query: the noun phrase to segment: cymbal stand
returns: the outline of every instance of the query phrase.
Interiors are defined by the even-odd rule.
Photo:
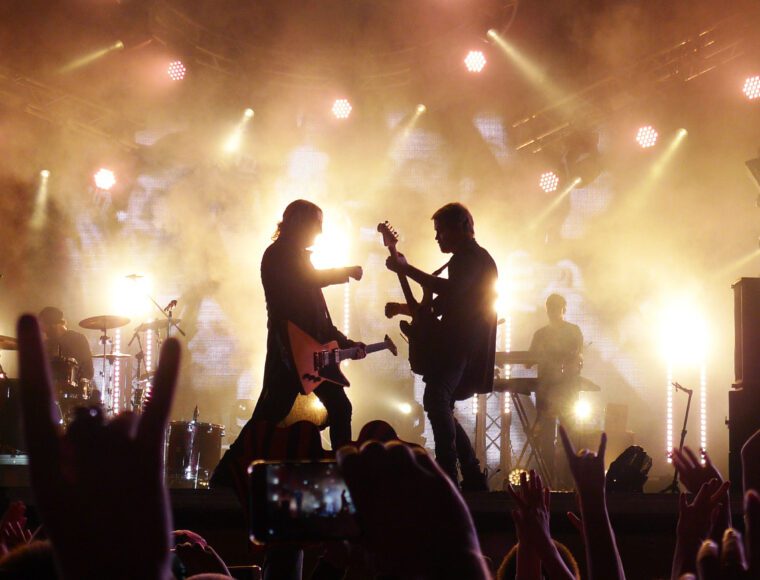
[[[103,381],[103,388],[107,403],[106,404],[106,414],[108,414],[112,411],[111,383],[111,373],[106,374],[107,350],[107,344],[112,340],[107,334],[107,329],[102,327],[102,334],[99,340],[103,347],[103,356],[101,374]],[[109,410],[108,405],[111,405]]]
[[[145,356],[143,350],[139,331],[136,329],[130,343],[136,339],[138,343],[139,352],[135,356],[137,363],[136,377],[138,388],[140,388],[140,378],[142,374],[141,370]],[[134,391],[134,385],[130,392],[130,402],[133,412],[142,412],[142,404],[135,406]],[[142,400],[142,395],[139,399]]]

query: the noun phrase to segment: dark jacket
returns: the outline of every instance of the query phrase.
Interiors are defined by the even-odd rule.
[[[288,343],[286,322],[291,321],[322,344],[335,339],[342,348],[355,345],[336,328],[331,319],[321,289],[332,284],[346,283],[348,279],[345,268],[316,270],[310,262],[310,252],[295,245],[288,240],[280,238],[271,244],[264,253],[261,265],[261,276],[264,289],[268,316],[267,352],[261,393],[252,417],[257,420],[280,421],[287,415],[293,400],[300,389],[300,381],[293,366]]]
[[[433,302],[434,313],[442,318],[438,342],[438,359],[451,360],[466,356],[467,362],[464,374],[455,392],[455,400],[465,399],[476,393],[487,393],[492,391],[493,386],[497,320],[495,308],[496,286],[498,275],[496,264],[490,254],[473,239],[453,255],[448,265],[448,283],[446,291],[438,295]]]

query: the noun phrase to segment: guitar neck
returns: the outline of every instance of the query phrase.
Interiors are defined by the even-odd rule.
[[[339,360],[344,360],[353,358],[359,350],[359,347],[348,347],[350,348],[340,349],[338,351]],[[366,346],[365,350],[367,354],[369,354],[387,349],[388,347],[387,343],[384,341],[381,342],[373,343]]]
[[[406,302],[410,309],[414,310],[417,307],[418,303],[412,292],[407,276],[401,273],[397,273],[400,285]],[[389,252],[394,259],[397,258],[397,251],[395,246],[389,246]]]

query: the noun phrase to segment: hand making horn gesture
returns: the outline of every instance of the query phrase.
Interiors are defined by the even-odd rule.
[[[175,340],[169,339],[164,343],[150,401],[140,417],[127,411],[107,422],[99,408],[80,409],[67,432],[62,434],[56,418],[55,403],[48,362],[44,352],[37,320],[27,314],[19,319],[18,327],[24,432],[29,453],[31,482],[45,530],[51,539],[63,578],[127,578],[160,579],[169,578],[171,514],[162,472],[164,433],[174,393],[180,358],[180,346]]]

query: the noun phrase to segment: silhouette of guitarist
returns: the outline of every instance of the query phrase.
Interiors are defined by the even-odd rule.
[[[486,482],[467,434],[456,420],[453,411],[455,401],[466,399],[477,393],[489,393],[493,386],[495,342],[496,338],[495,287],[497,279],[497,268],[490,254],[475,241],[474,234],[474,220],[468,209],[460,203],[450,203],[437,210],[432,217],[436,234],[435,238],[442,253],[453,253],[448,265],[448,279],[428,274],[410,265],[402,254],[387,258],[386,265],[389,270],[410,278],[435,295],[432,304],[433,314],[441,320],[428,338],[430,358],[423,372],[425,387],[423,402],[434,434],[435,452],[438,463],[456,484],[458,480],[457,458],[462,475],[462,490],[487,490]],[[414,312],[406,304],[390,303],[386,305],[386,315],[404,314],[415,316]]]
[[[277,423],[286,417],[301,389],[301,383],[291,357],[286,326],[289,320],[321,343],[336,340],[341,348],[361,346],[355,358],[366,357],[363,343],[351,341],[337,329],[332,321],[321,289],[329,285],[347,283],[350,277],[360,281],[363,272],[360,266],[322,270],[316,270],[311,263],[309,250],[322,230],[322,211],[316,204],[303,200],[296,200],[288,205],[273,237],[274,241],[264,253],[261,265],[261,273],[268,313],[268,328],[267,349],[262,390],[251,420]],[[324,382],[313,391],[327,410],[332,448],[335,449],[351,441],[351,422],[352,406],[341,385]]]

